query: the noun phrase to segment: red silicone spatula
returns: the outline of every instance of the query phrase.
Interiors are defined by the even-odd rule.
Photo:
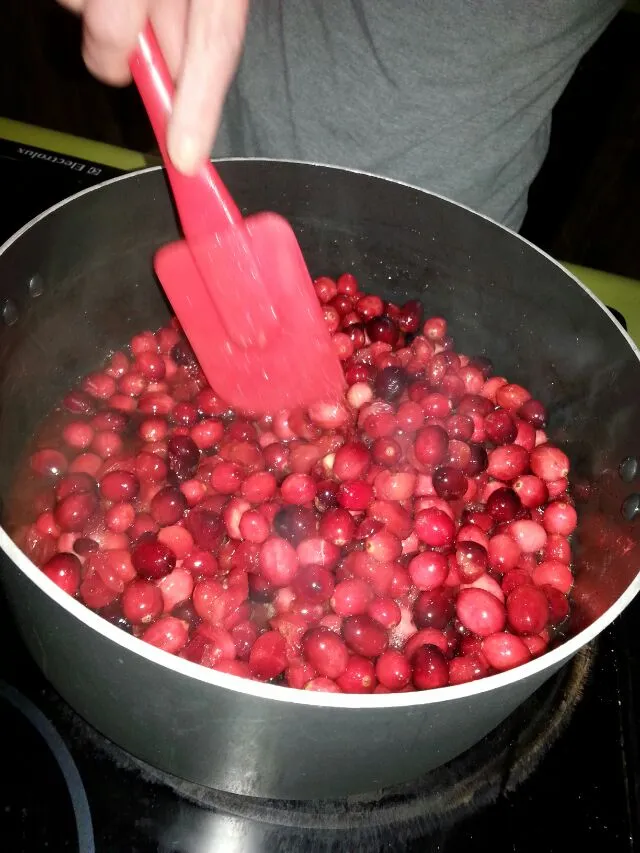
[[[172,106],[173,84],[150,24],[145,27],[131,61],[132,73],[150,119],[163,157],[185,239],[161,248],[155,256],[155,271],[211,386],[230,406],[258,414],[338,399],[344,391],[343,374],[295,234],[284,218],[272,213],[262,213],[243,218],[213,166],[208,162],[193,176],[185,176],[172,166],[166,151],[166,129]]]

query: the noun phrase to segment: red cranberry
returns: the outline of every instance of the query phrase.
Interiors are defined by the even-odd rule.
[[[252,675],[259,680],[268,681],[280,675],[285,669],[287,664],[286,643],[282,636],[277,631],[268,631],[256,639],[251,649],[248,664]]]
[[[267,582],[277,587],[286,586],[292,582],[298,571],[298,557],[292,545],[287,541],[278,537],[271,537],[261,546],[260,555],[260,572]]]
[[[365,445],[359,442],[348,442],[341,447],[336,451],[333,466],[333,473],[339,480],[344,482],[357,480],[364,476],[370,465],[371,460],[369,452]]]
[[[549,605],[544,592],[532,586],[526,585],[519,585],[508,596],[506,604],[508,622],[511,628],[519,634],[538,634],[547,626],[549,612]]]
[[[430,508],[419,511],[415,518],[415,531],[419,539],[430,547],[449,547],[453,542],[455,531],[455,526],[453,520],[444,511],[434,508]]]
[[[304,657],[319,674],[332,679],[336,679],[345,672],[349,659],[349,653],[344,642],[337,634],[325,628],[318,628],[307,633],[303,641],[303,649]]]
[[[484,420],[484,428],[488,439],[493,443],[497,445],[511,444],[515,440],[517,433],[517,428],[510,414],[502,409],[497,409],[487,414]]]
[[[131,624],[147,624],[153,621],[163,612],[163,597],[159,588],[154,584],[147,581],[139,580],[131,583],[125,588],[122,599],[122,610],[125,617]]]
[[[566,477],[569,470],[569,461],[567,456],[560,449],[548,444],[542,444],[534,449],[531,454],[530,464],[532,472],[547,483],[561,479]]]
[[[527,662],[531,657],[528,647],[518,636],[505,632],[497,632],[485,638],[482,647],[482,652],[490,666],[499,671],[510,669]]]
[[[74,596],[78,591],[80,585],[81,573],[81,564],[79,559],[74,554],[68,553],[58,553],[50,559],[42,566],[42,570],[45,575],[64,591],[70,595]]]
[[[373,598],[374,593],[371,587],[365,580],[358,578],[351,578],[340,581],[336,586],[331,599],[331,606],[337,614],[344,617],[358,615],[365,613],[369,604]]]
[[[337,495],[338,504],[346,510],[355,511],[365,511],[373,499],[374,495],[373,487],[365,481],[361,480],[356,480],[346,483],[342,483],[339,488]]]
[[[529,455],[525,448],[515,444],[506,444],[496,448],[489,453],[487,471],[491,477],[503,481],[510,481],[523,474],[527,469],[529,462]]]
[[[189,510],[185,517],[185,526],[192,536],[195,544],[198,549],[216,552],[220,545],[225,534],[225,527],[223,522],[218,515],[208,510],[196,507]]]
[[[382,626],[370,617],[365,615],[355,615],[344,620],[343,631],[344,640],[351,651],[361,656],[372,658],[379,656],[387,647],[388,640],[386,632]]]
[[[363,657],[357,655],[353,655],[349,658],[345,672],[335,680],[337,684],[343,692],[362,694],[372,693],[377,684],[374,664],[369,660]]]
[[[293,586],[296,595],[305,600],[313,602],[323,602],[328,600],[332,595],[334,588],[334,576],[329,570],[320,566],[314,564],[302,566],[294,579]]]
[[[414,451],[416,459],[422,464],[431,466],[435,466],[439,464],[444,460],[447,450],[449,441],[448,436],[444,429],[438,426],[426,426],[417,433],[414,446]]]
[[[136,497],[139,491],[139,483],[137,478],[132,474],[127,471],[121,470],[116,470],[106,474],[102,478],[100,482],[100,493],[108,500],[114,502],[131,501]]]
[[[423,313],[423,307],[421,302],[417,300],[411,300],[402,305],[400,317],[397,320],[399,329],[406,334],[413,334],[417,332],[421,325]]]
[[[421,645],[411,657],[412,677],[414,686],[420,690],[440,688],[446,686],[449,680],[449,672],[446,660],[441,650],[434,645]]]
[[[156,647],[172,654],[176,654],[186,645],[188,638],[188,624],[172,616],[165,616],[160,619],[148,627],[142,635],[142,639],[146,642]]]
[[[526,422],[537,429],[542,429],[546,426],[547,418],[547,413],[544,406],[538,400],[528,399],[518,410],[518,416]]]
[[[156,540],[151,539],[141,541],[134,547],[131,556],[134,567],[141,577],[151,580],[163,577],[173,570],[176,564],[175,554],[164,544]]]
[[[415,556],[410,562],[408,566],[409,574],[414,585],[420,590],[432,590],[442,585],[446,579],[449,571],[447,558],[443,555],[436,552],[425,551]]]
[[[556,626],[562,623],[568,616],[570,611],[569,602],[565,594],[555,587],[548,585],[544,585],[540,588],[544,593],[548,602],[548,618],[549,624]]]
[[[183,516],[187,508],[187,502],[183,494],[177,489],[171,486],[167,486],[159,491],[152,499],[150,505],[150,515],[162,526],[166,526],[176,524]]]
[[[69,495],[59,502],[54,511],[54,515],[56,522],[62,530],[77,532],[81,531],[96,511],[98,506],[97,498],[93,492],[80,492]]]
[[[31,468],[35,473],[46,477],[55,478],[65,473],[68,465],[67,460],[61,452],[51,449],[38,450],[30,457],[30,464]]]

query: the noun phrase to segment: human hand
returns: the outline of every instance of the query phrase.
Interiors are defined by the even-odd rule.
[[[120,86],[130,83],[129,58],[136,45],[136,40],[147,20],[151,22],[176,85],[174,105],[167,133],[167,148],[174,165],[185,174],[193,173],[209,155],[219,123],[224,100],[240,57],[248,9],[248,0],[57,0],[60,4],[83,17],[83,56],[88,69],[98,78],[112,85]]]

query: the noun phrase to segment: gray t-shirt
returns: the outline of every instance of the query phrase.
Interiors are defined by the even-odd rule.
[[[253,0],[243,58],[229,96],[214,153],[218,156],[257,156],[303,160],[355,168],[409,182],[462,202],[516,229],[525,218],[527,191],[547,152],[551,111],[579,61],[621,6],[621,0]]]

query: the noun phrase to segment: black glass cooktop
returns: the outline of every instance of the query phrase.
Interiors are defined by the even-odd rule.
[[[495,853],[561,853],[588,847],[625,853],[640,843],[640,601],[636,601],[595,646],[582,653],[497,730],[462,757],[412,784],[343,801],[298,803],[252,800],[203,790],[145,767],[94,732],[60,699],[32,663],[0,599],[0,729],[3,781],[0,808],[0,850],[15,853],[78,851],[82,853],[322,853],[390,853],[394,851],[452,853],[486,850]],[[0,213],[0,243],[36,213],[66,196],[117,173],[113,170],[75,158],[50,154],[0,141],[0,177],[4,201]]]

